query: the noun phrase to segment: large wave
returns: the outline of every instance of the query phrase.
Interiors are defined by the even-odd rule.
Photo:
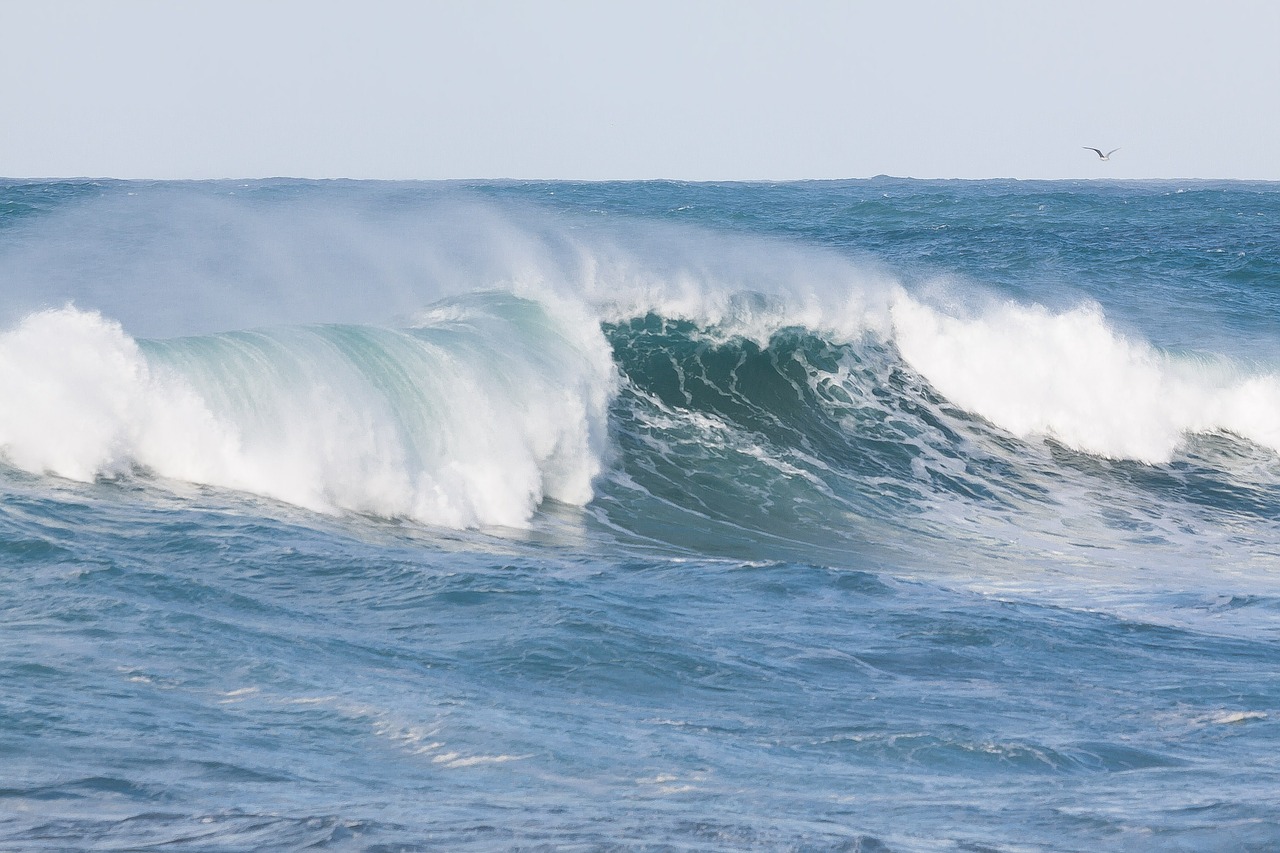
[[[16,468],[86,481],[133,472],[248,491],[318,510],[339,509],[455,527],[526,524],[545,497],[584,506],[618,441],[670,501],[749,523],[755,531],[839,527],[838,515],[882,515],[931,504],[939,493],[1005,501],[1029,488],[1037,457],[1008,443],[1039,441],[1100,457],[1159,465],[1171,462],[1196,434],[1233,437],[1274,454],[1280,451],[1280,379],[1221,358],[1178,357],[1114,331],[1093,305],[1059,312],[1004,302],[967,318],[947,313],[899,290],[889,302],[890,324],[870,313],[854,323],[846,302],[838,323],[814,330],[814,308],[756,294],[713,300],[708,310],[681,309],[601,322],[582,307],[491,291],[443,300],[406,327],[331,325],[277,327],[173,339],[135,340],[116,321],[71,306],[33,313],[0,337],[0,450]],[[609,416],[619,374],[626,380],[610,439]]]
[[[288,327],[165,340],[134,340],[113,320],[71,307],[37,312],[0,337],[0,447],[13,466],[79,480],[116,476],[140,469],[156,476],[243,490],[319,510],[341,509],[457,527],[525,524],[544,497],[579,505],[588,502],[605,452],[607,408],[615,381],[606,346],[598,331],[559,319],[545,306],[525,300],[494,295],[449,301],[410,329],[344,325]]]
[[[244,490],[311,508],[410,518],[451,527],[527,524],[545,498],[580,505],[647,494],[680,512],[648,519],[625,512],[629,528],[667,540],[671,524],[736,523],[743,538],[829,531],[961,499],[1012,507],[1062,488],[1062,471],[1080,460],[1118,460],[1168,472],[1205,440],[1236,446],[1256,471],[1218,476],[1219,495],[1258,485],[1241,505],[1274,506],[1274,460],[1280,452],[1280,381],[1275,368],[1216,354],[1175,353],[1116,323],[1088,298],[1054,306],[996,296],[972,280],[940,286],[840,252],[785,240],[637,220],[617,224],[445,196],[414,201],[392,189],[327,189],[322,213],[303,203],[313,186],[262,186],[254,203],[214,196],[225,188],[160,187],[149,200],[115,196],[36,221],[4,251],[15,317],[0,340],[0,452],[19,469],[83,480],[132,472]],[[32,309],[55,296],[85,306]]]
[[[1022,332],[1025,354],[988,355],[1008,342],[981,334],[955,343],[956,353],[942,366],[956,371],[959,392],[935,378],[911,346],[919,329],[896,323],[884,335],[872,325],[854,338],[787,324],[785,306],[770,309],[757,299],[752,328],[768,313],[775,329],[763,342],[718,326],[653,314],[605,325],[624,384],[615,404],[612,437],[619,449],[592,506],[607,523],[647,542],[742,559],[819,560],[832,565],[911,567],[912,572],[963,573],[980,564],[985,574],[1011,580],[1075,571],[1098,581],[1133,577],[1133,554],[1168,580],[1220,565],[1237,574],[1271,575],[1275,521],[1280,515],[1280,459],[1265,430],[1253,441],[1243,430],[1276,415],[1275,376],[1227,360],[1175,356],[1113,330],[1094,307],[1057,312],[1005,303],[965,318],[902,293],[893,305],[894,317],[968,328],[1013,316],[1005,335],[1016,338],[1028,317],[1055,331]],[[1077,352],[1073,345],[1097,348],[1086,356],[1121,372],[1139,356],[1184,384],[1183,411],[1160,397],[1100,388],[1097,395],[1055,397],[1052,382],[1076,379],[1082,367],[1052,359]],[[994,394],[995,405],[1021,399],[1004,377],[1044,367],[1051,369],[1023,402],[1042,418],[1027,428],[961,396],[969,387]],[[1068,429],[1110,404],[1122,409],[1081,439]],[[1170,411],[1203,431],[1157,419],[1165,434],[1126,418],[1158,419]],[[1071,333],[1081,322],[1092,336],[1077,341]],[[947,344],[942,334],[923,337],[934,346]],[[1217,401],[1240,399],[1238,413]],[[975,358],[984,370],[963,371]]]

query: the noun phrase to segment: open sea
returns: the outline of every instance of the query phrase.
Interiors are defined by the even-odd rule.
[[[0,851],[920,851],[1272,851],[1280,849],[1280,183],[873,180],[796,183],[0,181]]]

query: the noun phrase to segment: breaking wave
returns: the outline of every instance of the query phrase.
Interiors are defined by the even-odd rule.
[[[155,476],[237,489],[324,511],[340,509],[449,526],[524,525],[544,498],[579,504],[588,502],[603,459],[607,408],[615,380],[602,337],[568,327],[538,303],[498,295],[454,300],[411,329],[337,325],[281,328],[166,340],[134,340],[113,320],[71,307],[34,313],[0,337],[0,384],[6,403],[0,411],[0,445],[10,463],[25,470],[80,480],[117,476],[140,469]]]

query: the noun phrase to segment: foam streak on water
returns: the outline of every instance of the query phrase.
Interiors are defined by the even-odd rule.
[[[841,849],[848,850],[1271,850],[1280,845],[1275,754],[1280,739],[1280,214],[1275,185],[874,181],[775,185],[0,182],[0,785],[0,848],[11,850]]]

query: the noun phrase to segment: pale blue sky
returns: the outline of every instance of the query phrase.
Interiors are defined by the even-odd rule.
[[[883,173],[919,177],[1203,177],[1280,179],[1280,4],[1269,0],[1220,0],[1211,5],[1186,2],[737,2],[326,2],[322,0],[112,0],[0,0],[0,117],[0,175],[188,178],[272,176],[391,178],[771,179],[861,177]],[[1103,164],[1083,145],[1122,149]]]

